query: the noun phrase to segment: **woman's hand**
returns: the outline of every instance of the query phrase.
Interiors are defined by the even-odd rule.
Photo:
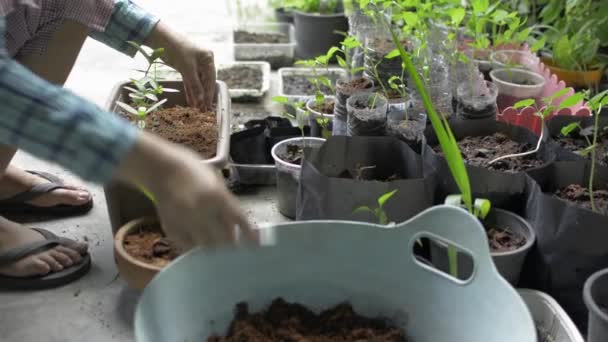
[[[148,133],[141,132],[137,142],[131,152],[126,156],[117,173],[118,178],[133,185],[143,187],[153,194],[155,199],[162,227],[169,238],[186,248],[199,245],[209,248],[224,246],[233,246],[245,241],[258,242],[257,231],[250,226],[240,208],[237,200],[225,187],[223,182],[214,169],[201,163],[197,155],[185,149],[167,142]]]
[[[214,55],[212,51],[197,46],[188,40],[183,36],[172,31],[161,22],[159,22],[154,30],[151,34],[146,43],[153,48],[164,48],[165,52],[164,61],[169,65],[181,73],[184,84],[186,97],[189,105],[200,109],[204,111],[211,110],[216,96],[216,73],[214,61]]]

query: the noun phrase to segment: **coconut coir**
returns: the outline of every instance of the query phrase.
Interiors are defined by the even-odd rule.
[[[166,239],[161,232],[156,229],[150,228],[141,228],[138,232],[126,236],[123,243],[123,246],[127,253],[138,260],[148,264],[162,268],[179,256],[180,252],[178,248],[169,240]]]
[[[367,318],[356,313],[350,304],[346,303],[341,304],[317,314],[302,305],[289,303],[280,298],[273,301],[269,308],[259,313],[250,313],[246,303],[237,304],[235,316],[225,337],[213,336],[208,338],[206,342],[346,342],[364,341],[401,342],[406,342],[405,333],[383,318]]]

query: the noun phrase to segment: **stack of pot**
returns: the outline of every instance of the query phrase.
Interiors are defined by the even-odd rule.
[[[373,86],[373,82],[366,78],[359,78],[348,81],[344,81],[338,80],[336,88],[336,99],[334,111],[333,131],[332,132],[334,136],[342,136],[347,135],[347,102],[350,97],[362,91],[369,91]]]

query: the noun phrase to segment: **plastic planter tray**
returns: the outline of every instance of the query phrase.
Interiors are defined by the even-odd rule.
[[[272,68],[275,69],[292,65],[294,61],[296,44],[295,39],[295,29],[292,24],[284,23],[266,23],[262,24],[245,24],[234,27],[234,32],[241,30],[253,33],[281,33],[286,34],[289,38],[289,42],[284,44],[260,43],[234,43],[234,58],[238,61],[265,61],[271,64]]]
[[[299,302],[314,310],[320,310],[348,300],[359,313],[368,316],[384,316],[405,330],[409,341],[422,342],[455,341],[478,342],[538,342],[533,319],[521,297],[497,272],[493,266],[484,230],[476,218],[459,208],[441,206],[429,209],[406,223],[390,227],[351,222],[331,221],[302,222],[261,229],[262,247],[246,246],[213,250],[196,249],[179,258],[157,275],[144,291],[137,306],[135,318],[136,342],[201,341],[213,333],[224,334],[233,317],[235,304],[246,301],[253,313],[260,310],[279,296],[290,302]],[[475,266],[473,276],[465,281],[456,280],[417,260],[412,250],[421,237],[437,238],[466,250],[473,256]]]
[[[259,70],[262,72],[263,81],[260,89],[228,89],[229,94],[231,99],[236,102],[258,101],[262,99],[269,90],[271,81],[271,65],[267,62],[238,62],[223,63],[218,66],[218,71],[232,68],[238,66],[248,67]]]
[[[135,219],[148,216],[155,216],[155,209],[153,203],[139,190],[118,182],[111,182],[104,187],[105,195],[113,233],[117,231],[121,226]],[[219,169],[225,168],[229,159],[231,104],[226,83],[217,80],[217,97],[216,104],[218,135],[217,153],[214,158],[200,161]],[[166,93],[167,107],[179,105],[186,106],[186,99],[182,81],[160,81],[161,86],[181,90],[177,93]],[[104,109],[114,112],[118,111],[116,101],[121,101],[127,97],[128,92],[123,88],[131,82],[127,81],[118,84],[113,90]]]
[[[581,334],[570,318],[566,313],[554,299],[548,295],[538,291],[532,290],[522,289],[518,291],[528,307],[537,326],[538,338],[538,342],[585,342]]]
[[[314,74],[314,70],[310,68],[298,67],[291,68],[282,68],[278,70],[278,75],[279,79],[278,84],[278,88],[279,96],[283,96],[287,98],[292,102],[305,101],[309,98],[314,95],[313,93],[309,94],[301,94],[289,95],[285,94],[284,89],[284,85],[283,80],[284,76],[292,76],[294,75],[312,77]],[[340,68],[320,68],[316,70],[316,74],[335,76],[335,81],[342,79],[346,79],[347,75],[346,71]],[[333,94],[325,94],[328,95],[335,95]]]

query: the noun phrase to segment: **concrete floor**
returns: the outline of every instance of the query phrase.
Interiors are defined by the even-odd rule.
[[[42,292],[13,293],[0,293],[0,342],[76,342],[133,341],[132,319],[138,296],[137,292],[129,290],[119,277],[113,259],[112,240],[103,191],[99,186],[87,184],[95,199],[95,208],[86,216],[60,220],[27,223],[31,226],[44,227],[64,236],[89,241],[93,264],[91,272],[80,281],[61,288]],[[214,49],[219,62],[230,60],[232,56],[230,46],[226,41],[230,39],[231,18],[230,1],[156,0],[139,0],[137,2],[195,40]],[[113,86],[119,81],[128,78],[132,71],[141,61],[134,61],[94,41],[88,40],[68,81],[67,87],[100,105],[104,104]],[[276,223],[285,220],[278,212],[274,204],[274,188],[261,188],[241,197],[243,207],[253,222],[260,224]],[[24,153],[19,153],[14,162],[24,168],[51,172],[71,181],[79,180],[61,167],[42,161]],[[235,105],[233,111],[256,113],[262,116],[268,115],[267,106],[261,105],[250,107]],[[268,14],[248,6],[245,14],[250,17],[263,18]],[[249,0],[250,5],[264,4],[266,0]]]

